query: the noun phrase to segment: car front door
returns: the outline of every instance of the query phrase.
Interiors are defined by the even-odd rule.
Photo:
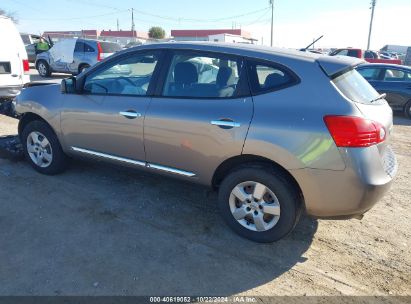
[[[146,110],[149,104],[153,81],[153,75],[162,52],[151,51],[141,53],[125,54],[120,58],[114,58],[96,70],[91,70],[85,76],[82,94],[63,94],[64,105],[61,114],[61,127],[65,146],[75,153],[100,157],[134,165],[145,165],[145,155],[143,139],[143,123]]]
[[[156,95],[152,100],[146,115],[144,130],[147,161],[150,168],[182,176],[191,179],[196,179],[204,183],[209,183],[215,170],[225,159],[241,154],[253,111],[252,99],[249,95],[249,89],[243,60],[239,57],[233,57],[215,53],[197,52],[187,52],[182,50],[168,53],[168,63],[160,73],[163,78],[160,82]]]

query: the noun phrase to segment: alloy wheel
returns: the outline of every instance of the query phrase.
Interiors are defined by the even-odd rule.
[[[40,75],[45,76],[47,73],[47,69],[44,63],[39,63],[38,66],[38,70]]]

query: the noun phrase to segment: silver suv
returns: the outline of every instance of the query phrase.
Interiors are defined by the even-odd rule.
[[[388,189],[397,169],[396,158],[389,145],[392,123],[392,111],[383,97],[378,94],[354,68],[363,61],[347,57],[332,57],[302,52],[242,45],[207,43],[168,43],[141,46],[122,51],[99,63],[79,76],[63,80],[61,86],[53,84],[29,87],[17,97],[15,107],[20,116],[19,131],[27,159],[37,171],[46,174],[60,173],[66,166],[68,157],[88,157],[174,176],[218,189],[221,214],[229,226],[242,236],[258,242],[272,242],[284,237],[294,228],[302,211],[319,218],[340,218],[359,217],[372,207]]]
[[[78,74],[121,49],[119,44],[111,42],[106,42],[88,39],[74,39],[74,51],[72,48],[72,56],[68,56],[67,52],[68,48],[65,44],[65,39],[54,44],[52,48],[48,51],[40,53],[36,56],[35,66],[40,76],[45,77],[49,77],[53,72],[60,73],[69,73],[74,75]],[[68,63],[60,58],[65,56],[72,57]]]

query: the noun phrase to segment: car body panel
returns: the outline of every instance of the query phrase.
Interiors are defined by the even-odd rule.
[[[144,128],[147,162],[175,168],[194,173],[196,178],[201,183],[210,185],[215,171],[222,162],[231,157],[241,155],[243,146],[252,117],[253,111],[252,98],[243,98],[222,100],[218,99],[190,99],[168,98],[153,98],[146,115]],[[223,128],[212,124],[212,121],[217,121],[227,119],[239,124],[239,127]]]
[[[77,152],[72,148],[78,148],[106,154],[138,161],[145,161],[145,156],[143,138],[143,126],[144,114],[149,104],[150,98],[146,97],[87,95],[85,94],[78,96],[71,94],[65,94],[63,98],[60,110],[61,120],[61,130],[64,135],[65,150],[72,154]],[[120,114],[120,113],[130,110],[134,110],[142,114],[134,119],[130,119]]]

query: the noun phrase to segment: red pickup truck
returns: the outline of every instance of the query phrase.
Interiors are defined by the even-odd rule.
[[[397,64],[401,65],[402,61],[399,59],[381,59],[378,54],[377,52],[367,50],[367,51],[361,50],[363,49],[348,48],[344,48],[342,49],[338,49],[329,54],[331,55],[329,56],[341,55],[359,58],[363,59],[368,62],[373,63],[382,63]]]

